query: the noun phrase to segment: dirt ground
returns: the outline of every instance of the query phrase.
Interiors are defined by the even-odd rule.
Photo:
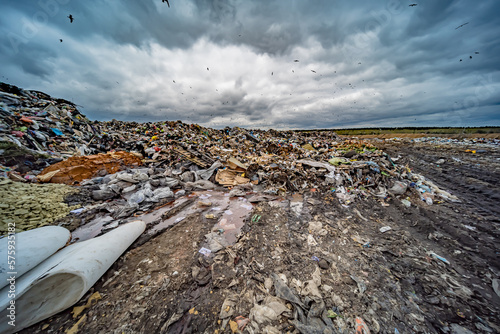
[[[69,309],[21,332],[24,333],[63,333],[70,330],[85,333],[354,333],[356,317],[362,318],[372,333],[500,333],[500,299],[493,287],[500,276],[499,246],[500,228],[500,149],[486,146],[475,154],[464,152],[469,147],[453,145],[386,141],[376,143],[400,164],[405,164],[460,198],[460,203],[443,202],[426,205],[412,187],[403,198],[410,197],[411,207],[403,205],[400,198],[391,197],[386,200],[375,198],[358,199],[348,206],[341,205],[333,195],[314,192],[282,198],[262,198],[246,212],[234,215],[244,223],[231,246],[206,256],[198,252],[207,242],[205,234],[218,231],[217,219],[206,218],[211,211],[219,219],[223,213],[199,206],[198,202],[212,200],[201,193],[191,195],[190,202],[172,212],[155,217],[148,228],[149,237],[138,239],[77,305],[84,305],[92,294],[98,291],[102,297],[74,320]],[[247,205],[252,193],[242,198],[220,199],[222,205],[233,208]],[[380,229],[387,226],[392,228],[384,233]]]

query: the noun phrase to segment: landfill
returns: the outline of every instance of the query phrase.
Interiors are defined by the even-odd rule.
[[[365,139],[339,136],[332,131],[286,131],[234,128],[214,129],[176,121],[148,122],[90,121],[71,101],[0,83],[0,210],[3,236],[10,222],[20,232],[48,225],[62,226],[71,231],[71,244],[102,236],[134,220],[145,221],[146,230],[75,306],[76,314],[70,308],[21,331],[26,333],[93,332],[124,333],[148,332],[172,333],[500,333],[500,264],[499,260],[500,215],[500,142],[497,137],[452,139],[442,137]]]

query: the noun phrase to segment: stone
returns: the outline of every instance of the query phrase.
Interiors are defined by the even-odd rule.
[[[357,152],[353,150],[351,150],[349,151],[344,154],[345,159],[346,158],[351,158],[357,154]]]
[[[321,259],[318,264],[321,269],[325,269],[325,270],[330,268],[329,264],[326,260],[322,259]]]
[[[106,200],[114,198],[116,195],[116,194],[113,190],[109,189],[104,189],[106,190],[95,190],[92,192],[92,196],[94,200]]]
[[[29,213],[29,211],[25,209],[18,209],[14,211],[14,215],[18,216],[21,215],[25,215]]]

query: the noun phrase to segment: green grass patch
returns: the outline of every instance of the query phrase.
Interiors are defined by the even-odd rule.
[[[369,135],[392,134],[414,134],[437,135],[450,135],[454,134],[458,135],[463,134],[485,134],[500,133],[500,127],[468,127],[464,128],[450,127],[406,127],[402,128],[360,128],[338,129],[305,130],[297,130],[300,132],[323,131],[333,131],[340,135],[348,135],[352,136],[359,135]]]

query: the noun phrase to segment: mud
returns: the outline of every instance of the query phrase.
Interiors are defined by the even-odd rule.
[[[250,208],[248,201],[254,194],[231,199],[221,193],[197,192],[143,216],[148,222],[147,239],[138,240],[86,295],[78,305],[84,305],[93,292],[98,291],[103,298],[84,312],[86,316],[78,331],[83,333],[237,333],[236,316],[242,316],[251,320],[242,333],[297,333],[300,325],[292,311],[281,313],[275,320],[257,321],[256,306],[263,307],[267,298],[279,294],[273,274],[278,274],[299,300],[308,319],[314,319],[316,307],[323,302],[324,310],[332,310],[332,332],[353,333],[356,317],[363,318],[372,333],[464,333],[465,328],[474,333],[500,333],[500,298],[493,289],[493,280],[500,277],[499,238],[500,150],[496,147],[481,147],[481,153],[465,152],[469,147],[426,143],[376,142],[401,165],[407,163],[416,171],[458,197],[462,202],[425,204],[414,187],[404,197],[368,198],[345,205],[339,202],[334,193],[313,192],[262,201]],[[68,310],[23,331],[23,333],[63,333],[77,322]],[[198,251],[207,244],[206,235],[222,228],[231,246],[205,256]],[[310,281],[318,283],[318,291],[311,298]],[[291,310],[298,309],[294,302],[283,302]],[[409,199],[411,207],[404,206],[400,199]],[[387,225],[392,229],[385,232],[379,230]],[[208,206],[199,205],[199,201],[212,203]],[[236,231],[227,228],[232,223]]]

